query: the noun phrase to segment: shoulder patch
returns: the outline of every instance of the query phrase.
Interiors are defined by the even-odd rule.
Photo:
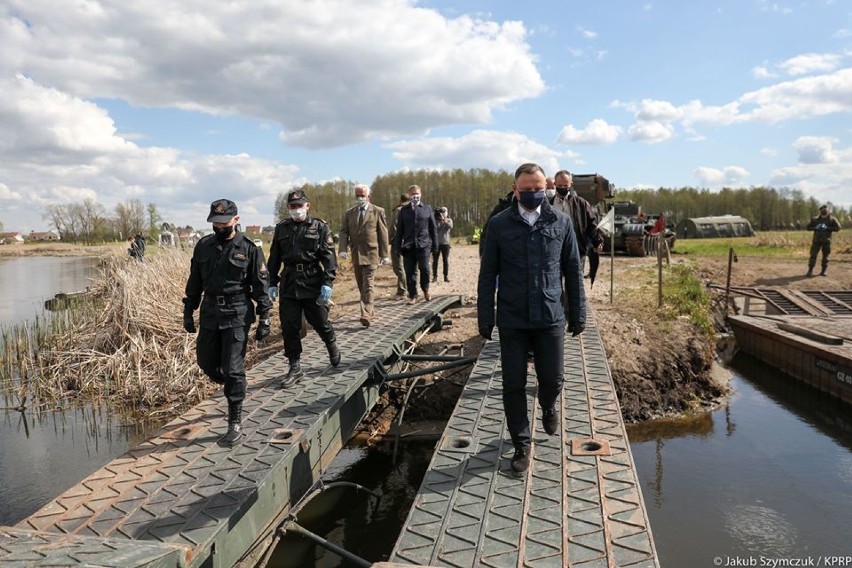
[[[247,256],[243,253],[238,251],[233,254],[233,258],[236,260],[243,261],[247,259]]]

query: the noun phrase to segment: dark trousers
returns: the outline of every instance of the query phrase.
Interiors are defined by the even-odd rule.
[[[210,329],[202,327],[199,331],[196,344],[196,353],[198,365],[207,376],[216,383],[224,385],[224,393],[229,403],[236,403],[241,402],[245,399],[246,385],[244,361],[246,352],[248,327],[238,327],[227,329]]]
[[[544,410],[554,405],[562,388],[564,355],[563,356],[564,326],[560,325],[554,327],[531,329],[499,328],[501,356],[504,409],[509,433],[515,447],[525,446],[529,448],[531,437],[526,395],[527,371],[527,356],[530,350],[533,352],[536,375],[538,380],[538,401]]]
[[[450,251],[450,245],[439,245],[438,252],[432,254],[432,274],[433,280],[437,280],[437,270],[439,257],[442,257],[443,275],[444,279],[447,280],[449,271],[449,264],[448,259]]]
[[[429,264],[430,248],[414,248],[403,251],[404,268],[406,276],[406,281],[409,298],[415,298],[417,294],[416,270],[419,270],[419,274],[420,288],[426,293],[429,289]]]
[[[401,254],[397,247],[391,246],[391,259],[393,272],[397,279],[396,286],[398,295],[403,295],[406,291],[406,278]]]
[[[302,317],[303,312],[307,321],[317,332],[323,341],[327,345],[335,341],[335,333],[328,319],[328,306],[321,306],[317,304],[315,298],[305,299],[300,299],[280,297],[279,302],[279,314],[281,322],[285,356],[291,361],[300,359],[302,351],[301,335]]]
[[[830,240],[825,242],[813,242],[810,249],[809,264],[808,262],[809,269],[813,269],[816,264],[817,258],[821,250],[822,252],[822,260],[821,265],[822,271],[826,271],[829,261],[829,257],[831,250],[831,244]]]

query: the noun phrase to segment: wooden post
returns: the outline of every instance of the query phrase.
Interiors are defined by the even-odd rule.
[[[730,291],[732,271],[732,264],[734,260],[734,249],[731,247],[729,247],[729,251],[727,273],[727,278],[725,292],[725,315],[727,318],[728,312]]]
[[[656,248],[658,265],[658,308],[661,308],[663,304],[663,279],[662,275],[663,257],[663,252],[662,247],[663,239],[658,236],[656,245],[657,244]]]

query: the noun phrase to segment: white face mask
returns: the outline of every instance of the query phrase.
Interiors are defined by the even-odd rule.
[[[301,222],[305,220],[307,215],[307,207],[300,207],[302,208],[289,209],[289,214],[292,220],[297,222]]]
[[[357,208],[358,207],[362,207],[366,206],[367,202],[367,198],[366,197],[356,196],[355,200]]]
[[[554,198],[556,194],[556,190],[554,189],[545,189],[545,194],[548,199],[550,199]]]
[[[419,195],[412,195],[410,198],[411,203],[415,206],[419,205],[419,204],[421,200],[421,196]]]

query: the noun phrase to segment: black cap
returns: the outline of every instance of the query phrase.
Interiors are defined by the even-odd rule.
[[[307,194],[302,190],[294,190],[289,193],[287,203],[288,201],[288,205],[293,204],[304,204],[308,202]]]
[[[220,199],[211,203],[210,210],[210,214],[208,215],[207,222],[218,223],[228,223],[239,213],[235,203],[226,199]]]
[[[824,209],[829,209],[828,205],[826,204],[822,204],[824,205],[821,205],[819,209],[821,210]]]

